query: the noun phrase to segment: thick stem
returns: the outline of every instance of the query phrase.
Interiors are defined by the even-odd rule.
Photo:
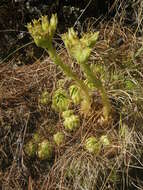
[[[98,79],[92,71],[89,66],[90,65],[87,65],[84,61],[83,63],[79,63],[83,71],[86,75],[87,79],[91,82],[95,84],[95,86],[99,91],[101,95],[102,100],[104,108],[103,107],[103,112],[105,119],[108,119],[109,116],[111,111],[111,105],[105,89],[102,84],[101,80]]]
[[[97,78],[96,77],[95,75],[91,70],[89,66],[90,65],[88,65],[84,62],[78,64],[81,66],[81,67],[83,71],[86,75],[86,76],[89,81],[90,82],[94,83],[95,87],[98,89],[102,86],[102,82]]]
[[[52,43],[49,45],[48,45],[47,49],[50,57],[55,64],[61,67],[61,68],[67,76],[74,80],[76,83],[80,88],[85,96],[86,99],[90,106],[91,102],[87,86],[85,85],[83,81],[78,78],[80,77],[77,77],[77,73],[76,75],[67,64],[63,63],[59,56],[58,55],[52,44]]]

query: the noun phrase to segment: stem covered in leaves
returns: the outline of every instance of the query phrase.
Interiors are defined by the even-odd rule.
[[[101,95],[102,101],[104,107],[103,108],[103,114],[105,118],[105,120],[108,120],[109,116],[111,112],[111,106],[110,101],[108,97],[105,89],[103,85],[102,84],[101,80],[96,77],[95,74],[94,74],[89,66],[86,62],[82,62],[80,63],[79,63],[84,73],[85,73],[87,78],[89,82],[93,83],[96,88],[97,88]]]
[[[84,35],[80,38],[79,39],[76,33],[73,29],[74,28],[70,28],[67,33],[63,34],[62,37],[63,40],[67,49],[72,57],[75,59],[82,69],[87,78],[89,82],[93,83],[94,85],[99,91],[101,95],[103,106],[103,112],[105,119],[107,121],[111,111],[111,107],[110,102],[105,89],[102,84],[101,80],[97,78],[93,72],[90,67],[87,63],[89,57],[98,37],[98,32],[83,34]]]

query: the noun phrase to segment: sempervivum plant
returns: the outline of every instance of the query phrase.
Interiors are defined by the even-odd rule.
[[[107,135],[102,135],[100,138],[100,142],[103,146],[107,146],[111,144],[110,143],[109,139]]]
[[[38,144],[38,153],[37,151],[39,159],[43,160],[48,159],[50,159],[52,157],[53,153],[53,147],[51,143],[47,140],[43,140],[42,142]]]
[[[103,113],[105,120],[108,120],[111,110],[111,107],[110,102],[105,89],[103,86],[102,82],[95,74],[90,67],[87,62],[90,55],[94,46],[95,45],[98,38],[99,33],[97,32],[93,32],[85,34],[80,38],[79,38],[77,34],[74,30],[73,28],[70,28],[67,33],[63,34],[62,37],[62,38],[69,53],[73,58],[77,60],[77,62],[80,66],[89,82],[94,84],[97,89],[98,89],[100,93],[102,98],[103,108]]]
[[[94,153],[95,154],[99,152],[100,150],[100,145],[96,138],[97,137],[91,136],[93,137],[90,137],[86,140],[85,145],[85,149],[90,153]]]
[[[59,146],[64,142],[64,134],[61,132],[56,132],[58,133],[54,134],[53,138],[56,145]]]
[[[48,16],[43,16],[38,20],[33,20],[33,22],[28,24],[27,27],[29,31],[29,32],[33,38],[35,43],[36,43],[36,45],[43,48],[47,48],[51,45],[53,38],[54,35],[57,27],[57,15],[55,14],[53,14],[50,20],[50,22],[47,17]]]
[[[49,91],[44,90],[46,91],[43,91],[39,99],[39,103],[44,106],[46,106],[50,101],[50,96],[48,92]]]
[[[62,113],[62,116],[65,120],[65,118],[69,117],[74,114],[73,110],[67,110]]]
[[[66,110],[68,110],[70,103],[70,101],[67,94],[65,90],[60,88],[61,89],[56,90],[53,95],[52,100],[52,108],[56,110],[57,111],[62,112]]]
[[[74,30],[73,28],[69,28],[68,32],[62,35],[62,38],[64,42],[67,49],[71,55],[72,57],[76,59],[78,63],[81,63],[87,61],[91,53],[92,49],[92,48],[95,44],[98,38],[98,32],[94,33],[88,33],[83,35],[82,38],[79,39],[77,34]]]
[[[65,129],[70,130],[68,131],[73,131],[79,127],[80,121],[78,116],[76,115],[71,115],[70,117],[66,117],[63,124],[64,124]]]
[[[38,133],[34,133],[32,138],[25,146],[25,150],[26,154],[30,157],[35,157],[37,154],[38,144],[40,141],[40,137]]]
[[[26,154],[30,157],[35,157],[37,152],[37,146],[34,142],[33,140],[29,141],[25,146],[25,150]]]

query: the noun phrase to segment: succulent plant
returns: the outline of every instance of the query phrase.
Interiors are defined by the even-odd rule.
[[[66,110],[68,110],[70,103],[70,101],[65,90],[61,89],[58,89],[58,91],[57,89],[53,95],[52,100],[52,108],[56,110],[57,111],[62,112]]]
[[[80,39],[81,43],[90,48],[93,48],[95,45],[99,36],[99,32],[91,32],[83,34],[82,38]]]
[[[99,152],[100,148],[100,147],[99,143],[96,138],[92,136],[93,137],[89,137],[86,141],[85,144],[85,148],[88,152],[93,153],[95,154]]]
[[[57,144],[55,145],[59,145],[58,146],[62,144],[64,141],[64,134],[61,132],[56,132],[58,133],[54,134],[53,138],[55,143]]]
[[[90,83],[93,83],[100,93],[101,95],[103,106],[103,114],[105,118],[106,121],[108,121],[111,111],[111,106],[110,101],[108,97],[105,89],[100,78],[99,79],[90,67],[87,62],[93,48],[98,38],[99,32],[92,32],[85,34],[84,33],[80,39],[79,39],[77,34],[74,30],[73,28],[70,28],[67,33],[63,34],[62,37],[62,38],[69,53],[74,59],[76,59],[78,64],[79,64],[83,71],[86,77]],[[92,106],[87,107],[88,108]],[[86,104],[87,106],[87,103]]]
[[[46,91],[44,91],[41,95],[40,100],[39,98],[39,103],[44,106],[48,104],[50,101],[50,96],[48,92]]]
[[[93,33],[88,33],[83,35],[82,38],[79,39],[77,34],[74,30],[73,28],[69,28],[68,32],[62,35],[62,38],[64,42],[67,49],[73,58],[75,58],[77,61],[79,63],[87,61],[91,53],[92,49],[96,42],[98,37],[99,32]]]
[[[76,85],[71,85],[69,89],[69,92],[72,100],[74,104],[79,104],[80,103],[82,98],[81,97],[81,92],[78,86]]]
[[[73,116],[73,110],[67,110],[63,112],[62,115],[62,116],[64,119],[71,116],[72,114]]]
[[[73,131],[79,127],[80,123],[79,117],[76,115],[72,115],[70,116],[65,118],[64,123],[63,122],[65,129],[66,129],[70,131]]]
[[[53,147],[51,143],[47,140],[43,140],[42,142],[38,144],[38,153],[37,151],[39,159],[43,160],[48,159],[50,159],[52,157],[53,151]]]
[[[32,157],[36,156],[37,150],[37,146],[33,141],[34,140],[29,141],[25,146],[25,150],[26,154],[30,157]]]
[[[55,33],[57,26],[57,15],[55,14],[53,14],[50,20],[50,22],[47,17],[48,16],[43,16],[38,20],[33,20],[33,22],[28,24],[27,27],[29,32],[33,38],[37,46],[44,48],[46,48],[50,45],[51,45],[53,37]]]
[[[107,135],[103,135],[100,137],[100,141],[103,146],[107,146],[111,144],[110,143],[109,139]]]

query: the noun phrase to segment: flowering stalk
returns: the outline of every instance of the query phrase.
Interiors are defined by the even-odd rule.
[[[89,82],[93,83],[94,85],[99,91],[101,95],[104,108],[103,107],[103,112],[105,119],[107,121],[111,111],[111,107],[109,99],[106,93],[105,89],[102,84],[101,80],[96,77],[94,73],[91,69],[89,65],[87,63],[89,57],[91,53],[92,49],[95,44],[98,37],[98,32],[94,33],[88,33],[83,35],[82,38],[79,39],[76,33],[73,29],[74,28],[70,28],[68,31],[68,33],[63,34],[62,37],[63,40],[67,49],[71,55],[71,56],[77,60],[77,62],[81,67]]]
[[[38,20],[34,20],[32,24],[31,23],[27,25],[27,27],[37,46],[41,47],[47,50],[52,61],[62,69],[66,75],[75,81],[82,91],[89,105],[91,104],[91,102],[89,94],[89,90],[87,86],[85,85],[83,81],[78,78],[77,74],[74,73],[69,66],[63,63],[63,62],[58,55],[52,43],[53,37],[56,30],[57,24],[57,16],[56,14],[51,16],[50,23],[48,20],[46,16],[44,16],[40,19]]]

